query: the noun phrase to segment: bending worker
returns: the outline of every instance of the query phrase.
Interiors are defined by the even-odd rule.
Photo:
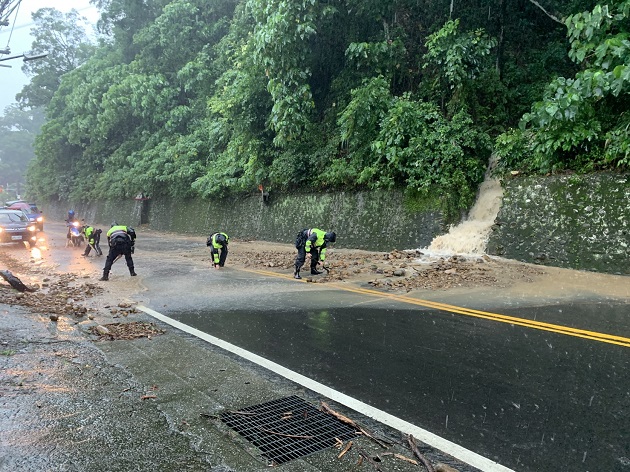
[[[217,232],[208,237],[206,245],[211,248],[211,254],[213,265],[215,269],[219,269],[220,267],[224,267],[225,263],[228,253],[228,242],[229,238],[227,234],[221,232]]]
[[[88,225],[84,225],[82,229],[86,240],[88,244],[87,245],[83,254],[86,258],[90,253],[93,248],[97,256],[101,256],[102,254],[99,243],[100,243],[100,236],[103,230],[99,229],[96,229],[92,226]]]
[[[295,266],[294,279],[301,279],[300,270],[304,264],[306,259],[306,253],[310,254],[311,258],[310,266],[312,275],[318,275],[323,273],[317,269],[317,264],[325,262],[327,244],[336,242],[336,234],[333,232],[326,232],[316,228],[306,229],[299,232],[296,239],[296,247],[298,251],[295,262]]]
[[[136,276],[134,269],[134,264],[131,255],[134,251],[136,235],[135,230],[130,227],[119,225],[114,221],[107,233],[107,237],[109,245],[109,251],[103,272],[103,276],[100,280],[105,281],[109,280],[109,273],[114,262],[119,258],[124,255],[131,276]]]

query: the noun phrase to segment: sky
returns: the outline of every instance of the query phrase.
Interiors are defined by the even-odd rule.
[[[95,25],[99,15],[97,9],[86,0],[22,0],[16,16],[15,10],[9,19],[11,25],[0,28],[0,49],[4,49],[8,45],[11,51],[10,55],[0,55],[0,58],[18,55],[28,52],[34,39],[30,34],[31,28],[33,27],[31,14],[41,8],[54,8],[65,13],[74,8],[91,23]],[[11,65],[12,68],[0,67],[0,115],[3,111],[8,105],[15,103],[15,96],[30,79],[21,71],[22,59],[13,59],[0,63],[4,65]],[[11,33],[13,24],[15,25]]]

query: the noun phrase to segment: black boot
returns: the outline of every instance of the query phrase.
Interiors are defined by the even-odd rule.
[[[110,273],[107,271],[103,271],[103,276],[98,280],[103,281],[108,281],[109,279],[108,274]]]
[[[130,269],[129,267],[130,276],[137,276],[137,274],[135,272],[133,267],[131,267]]]
[[[301,279],[300,272],[300,271],[298,268],[294,273],[294,278],[297,279]]]
[[[323,273],[324,272],[319,271],[315,268],[312,268],[311,271],[311,275],[319,275]]]

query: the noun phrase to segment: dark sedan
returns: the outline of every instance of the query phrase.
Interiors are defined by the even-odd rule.
[[[16,210],[20,210],[24,211],[29,219],[29,221],[37,227],[39,231],[44,231],[44,219],[41,211],[38,209],[36,204],[23,201],[12,201],[6,203],[8,209]]]
[[[35,246],[37,239],[37,229],[35,225],[31,224],[23,212],[14,210],[0,210],[0,243],[19,243],[26,242],[31,246]]]

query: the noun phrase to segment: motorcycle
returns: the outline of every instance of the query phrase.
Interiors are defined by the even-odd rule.
[[[75,247],[80,247],[85,240],[80,228],[82,228],[78,220],[74,220],[72,221],[67,221],[67,225],[68,229],[67,236],[66,247],[70,246]]]

